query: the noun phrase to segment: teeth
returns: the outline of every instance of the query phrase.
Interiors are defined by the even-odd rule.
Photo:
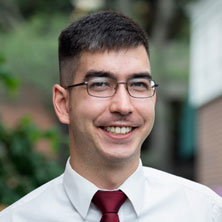
[[[112,133],[117,134],[124,134],[129,133],[132,129],[132,127],[116,127],[113,126],[109,127],[105,127],[105,130]]]

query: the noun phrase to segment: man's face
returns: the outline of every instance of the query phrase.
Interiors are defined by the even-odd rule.
[[[128,93],[124,84],[120,84],[115,95],[109,98],[98,98],[88,95],[85,85],[69,89],[69,114],[70,122],[69,126],[71,141],[71,159],[74,155],[86,163],[93,160],[102,161],[119,161],[139,160],[140,155],[140,151],[142,143],[149,134],[153,126],[155,113],[155,97],[141,99],[131,97]],[[96,78],[97,73],[107,73],[119,82],[126,81],[131,78],[146,72],[148,76],[150,72],[150,63],[145,48],[141,46],[134,48],[97,52],[83,52],[80,59],[79,67],[76,72],[73,84],[77,84],[92,78]]]

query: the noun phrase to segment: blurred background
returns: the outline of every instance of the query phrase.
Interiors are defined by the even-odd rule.
[[[159,85],[157,92],[156,123],[152,132],[143,145],[142,154],[143,164],[149,166],[163,170],[207,185],[222,195],[222,71],[222,0],[216,0],[62,0],[40,0],[36,1],[20,0],[0,0],[0,7],[0,203],[3,207],[12,203],[35,188],[62,173],[69,153],[69,145],[66,126],[59,124],[53,110],[51,99],[53,85],[59,82],[58,61],[57,56],[58,36],[63,28],[80,17],[99,10],[108,9],[118,10],[135,19],[148,33],[150,46],[152,73],[154,79]]]

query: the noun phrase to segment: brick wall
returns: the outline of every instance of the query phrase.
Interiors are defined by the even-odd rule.
[[[219,98],[198,109],[198,118],[197,122],[198,138],[197,162],[197,180],[202,183],[210,187],[215,189],[217,187],[222,187],[222,99]]]

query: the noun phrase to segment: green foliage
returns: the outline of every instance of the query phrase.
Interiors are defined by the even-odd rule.
[[[60,13],[58,12],[69,13],[73,10],[72,5],[70,0],[46,0],[48,1],[42,0],[35,1],[25,0],[17,0],[15,1],[19,8],[21,12],[24,17],[29,17],[33,15],[34,14],[40,13],[45,14]]]
[[[15,78],[10,75],[6,67],[5,66],[5,61],[6,63],[4,56],[0,54],[0,81],[6,88],[11,94],[14,94],[18,88],[19,84],[19,83],[18,79]]]
[[[30,117],[25,117],[20,120],[19,124],[13,128],[8,129],[0,118],[0,203],[3,204],[8,205],[14,202],[32,190],[43,184],[62,173],[62,169],[55,160],[50,159],[35,150],[36,144],[40,141],[44,140],[48,141],[55,152],[59,149],[61,140],[59,131],[56,129],[52,129],[44,131],[40,130],[37,126],[32,123]],[[0,55],[0,84],[4,85],[7,91],[13,91],[19,87],[19,81],[12,76],[7,70],[4,57]]]
[[[30,118],[23,118],[17,126],[13,129],[9,129],[0,121],[0,203],[8,204],[12,203],[23,196],[27,193],[39,186],[54,178],[63,172],[62,171],[61,167],[54,161],[37,152],[34,148],[37,142],[43,140],[48,140],[55,147],[53,148],[58,148],[59,133],[55,130],[51,130],[43,131],[37,128],[30,120]]]
[[[57,57],[58,45],[58,36],[61,30],[66,26],[68,22],[68,18],[61,15],[55,15],[50,17],[46,15],[37,15],[32,17],[32,19],[24,23],[19,25],[16,29],[10,32],[1,34],[0,39],[1,50],[5,55],[10,72],[17,78],[22,80],[22,84],[31,85],[39,89],[42,94],[46,100],[51,101],[51,89],[54,84],[59,81],[58,56]]]
[[[151,43],[150,52],[151,50],[151,56],[150,58],[152,66],[152,72],[155,79],[165,79],[181,82],[186,82],[188,81],[189,69],[189,45],[188,43],[183,41],[184,40],[176,40],[178,41],[174,41],[168,42],[165,46],[159,47]]]

